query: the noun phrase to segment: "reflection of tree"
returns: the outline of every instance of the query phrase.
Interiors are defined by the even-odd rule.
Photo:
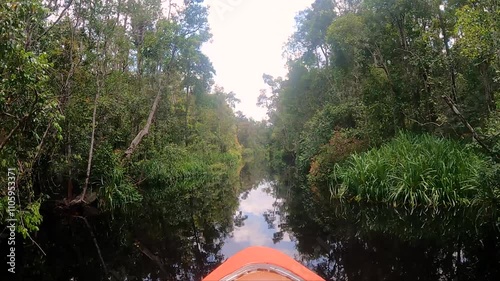
[[[256,160],[251,160],[253,161],[246,162],[240,173],[240,188],[242,192],[242,199],[244,200],[250,191],[258,187],[262,182],[266,181],[269,177],[269,169],[267,164],[261,158],[260,161]]]
[[[246,200],[248,197],[251,191],[252,190],[247,190],[243,192],[242,193],[240,196],[241,200]]]
[[[284,237],[284,232],[280,230],[280,231],[273,233],[273,243],[276,244],[282,241]]]
[[[223,178],[216,181],[207,181],[203,179],[193,179],[177,185],[156,187],[149,191],[144,200],[144,205],[124,211],[90,217],[87,219],[93,229],[105,262],[113,280],[141,280],[149,275],[152,280],[200,280],[224,260],[221,250],[225,239],[233,231],[234,215],[237,205],[237,197],[234,179]],[[70,218],[60,219],[56,213],[46,213],[37,241],[48,254],[44,259],[38,256],[37,249],[29,248],[25,250],[25,257],[30,257],[23,264],[23,280],[69,280],[77,275],[78,280],[105,280],[96,250],[88,230],[80,220]],[[245,215],[235,219],[241,222],[245,220]]]
[[[274,224],[276,220],[276,212],[272,210],[268,210],[263,213],[263,216],[268,226],[268,229],[275,229],[275,225]]]
[[[244,225],[244,221],[249,218],[248,217],[247,215],[243,215],[241,211],[239,211],[239,213],[235,216],[233,220],[234,224],[234,226],[239,227],[243,227]]]
[[[284,205],[280,192],[279,187],[275,182],[270,182],[269,186],[263,189],[263,191],[273,196],[275,200],[272,205],[273,208],[266,211],[263,214],[264,219],[268,225],[268,229],[278,229],[273,235],[273,243],[276,244],[283,240],[285,231],[283,229],[287,227],[283,223],[283,219],[286,215],[286,208],[285,210],[286,205]]]
[[[289,231],[296,237],[298,250],[306,264],[328,280],[500,280],[500,234],[495,216],[483,214],[477,210],[465,209],[433,210],[418,210],[410,211],[379,206],[365,206],[354,204],[341,204],[333,202],[316,200],[306,188],[292,187],[292,196],[284,201],[288,215],[285,220],[285,231]]]

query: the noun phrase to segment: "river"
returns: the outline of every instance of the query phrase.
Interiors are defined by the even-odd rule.
[[[226,240],[222,250],[224,256],[229,257],[249,246],[265,246],[279,250],[287,254],[292,257],[298,257],[298,253],[295,247],[295,243],[291,238],[289,233],[282,229],[283,219],[280,212],[276,209],[283,203],[283,200],[277,198],[271,182],[267,181],[262,181],[256,188],[249,190],[241,195],[239,199],[239,207],[236,216],[242,216],[246,218],[242,226],[236,226],[231,237]],[[277,233],[284,233],[282,241],[276,241]]]
[[[500,240],[498,216],[490,209],[405,210],[384,206],[365,206],[350,202],[332,202],[327,194],[314,193],[311,188],[291,185],[292,180],[275,176],[249,176],[240,180],[239,188],[221,186],[197,192],[188,190],[180,194],[176,191],[162,199],[162,208],[143,207],[125,212],[105,213],[87,218],[92,231],[77,217],[62,216],[47,205],[44,209],[44,222],[35,238],[47,255],[43,256],[37,246],[27,246],[21,250],[22,280],[199,280],[235,253],[249,246],[264,246],[276,249],[294,258],[328,280],[493,280],[500,280]],[[239,190],[236,194],[230,190]]]
[[[240,196],[237,215],[246,218],[243,225],[235,228],[231,238],[227,238],[221,252],[227,257],[244,248],[253,245],[270,247],[281,251],[301,262],[328,280],[500,280],[500,249],[499,220],[485,208],[478,210],[473,209],[450,208],[445,210],[429,209],[413,210],[335,202],[316,196],[308,197],[303,195],[309,193],[302,189],[294,190],[300,194],[291,194],[288,187],[269,181],[264,181]]]

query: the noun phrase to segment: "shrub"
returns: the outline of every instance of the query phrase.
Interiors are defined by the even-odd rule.
[[[337,106],[327,105],[322,110],[317,113],[306,123],[305,128],[300,138],[297,161],[297,165],[299,169],[305,171],[309,170],[309,166],[313,157],[317,155],[322,145],[327,144],[334,132],[343,128],[354,128],[356,125],[356,112],[354,104],[345,104]]]
[[[364,142],[355,137],[348,131],[335,131],[331,137],[329,142],[321,146],[319,153],[312,158],[308,178],[309,184],[315,185],[326,180],[329,174],[333,171],[335,164],[340,163],[349,157],[353,153],[362,151],[365,146]]]
[[[413,207],[420,205],[429,206],[444,206],[469,205],[480,202],[476,197],[486,188],[481,181],[480,172],[490,169],[491,165],[484,158],[457,142],[428,135],[413,135],[401,132],[395,139],[379,148],[364,153],[351,156],[343,165],[336,165],[331,176],[333,180],[330,189],[333,197],[350,200],[370,202],[382,202],[394,205],[403,205]]]

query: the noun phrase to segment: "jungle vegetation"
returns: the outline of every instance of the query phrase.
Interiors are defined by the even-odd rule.
[[[178,4],[157,0],[9,0],[0,2],[0,169],[16,168],[18,231],[25,253],[32,258],[24,263],[24,279],[67,280],[78,275],[83,280],[139,278],[135,272],[150,272],[152,277],[187,280],[201,278],[223,260],[220,249],[233,228],[245,219],[234,216],[242,186],[255,186],[262,177],[250,176],[239,178],[241,169],[256,171],[264,177],[267,164],[286,179],[284,194],[295,196],[300,215],[314,212],[314,199],[319,198],[373,205],[382,204],[407,211],[416,208],[448,208],[478,206],[482,213],[496,213],[500,198],[500,3],[496,0],[316,0],[296,17],[296,31],[286,44],[288,75],[283,77],[262,76],[267,86],[257,102],[268,109],[268,121],[256,121],[234,112],[235,94],[213,85],[214,68],[200,47],[211,39],[206,8],[202,0],[185,0]],[[3,225],[8,216],[7,178],[3,172],[0,177],[0,219]],[[348,216],[359,222],[359,215],[346,205],[338,217]],[[75,262],[70,264],[42,258],[46,254]],[[369,219],[385,219],[376,212],[365,214]],[[391,224],[398,219],[389,216],[390,230],[399,228]],[[99,267],[101,272],[84,270]],[[300,220],[297,227],[308,226]]]
[[[263,77],[268,87],[262,91],[258,103],[268,109],[268,116],[271,126],[269,155],[272,169],[294,175],[303,191],[329,196],[333,199],[410,207],[424,206],[428,207],[470,205],[498,206],[500,195],[499,153],[500,149],[500,36],[500,2],[493,0],[478,1],[468,0],[438,1],[430,0],[406,1],[384,0],[315,0],[311,7],[299,13],[296,18],[296,30],[287,43],[285,53],[288,59],[288,73],[286,77],[273,77],[265,73]]]
[[[42,280],[68,280],[76,275],[84,279],[103,280],[111,276],[121,280],[143,271],[165,278],[199,279],[212,269],[205,266],[205,260],[211,259],[214,267],[223,259],[219,252],[223,238],[231,232],[239,190],[238,175],[243,165],[242,154],[246,153],[238,140],[238,120],[233,111],[235,96],[214,85],[212,78],[215,72],[210,61],[199,48],[211,38],[207,18],[207,7],[200,1],[183,1],[178,4],[156,0],[81,1],[77,0],[23,0],[0,2],[0,168],[4,171],[11,167],[16,170],[18,247],[28,258],[23,262],[22,278]],[[9,216],[6,172],[1,175],[0,218],[3,224]],[[75,261],[74,266],[58,266],[69,263],[43,259],[45,254]],[[83,268],[101,268],[101,271],[88,271]]]

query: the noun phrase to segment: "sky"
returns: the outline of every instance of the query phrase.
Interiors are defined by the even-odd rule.
[[[256,105],[260,90],[266,88],[262,78],[264,73],[274,76],[286,76],[285,60],[282,56],[284,44],[295,30],[295,15],[300,11],[305,9],[311,5],[314,0],[204,0],[210,7],[208,19],[213,37],[210,43],[206,43],[202,49],[212,62],[216,71],[215,81],[216,85],[222,86],[226,92],[233,91],[241,102],[235,109],[240,110],[248,117],[260,120],[266,117],[266,110]]]

